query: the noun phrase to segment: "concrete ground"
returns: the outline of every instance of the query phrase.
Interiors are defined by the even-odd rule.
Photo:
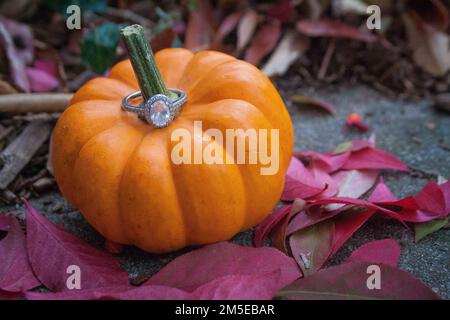
[[[300,89],[289,80],[279,80],[277,84],[290,112],[295,128],[297,149],[324,151],[348,140],[365,138],[372,132],[376,134],[377,146],[396,155],[409,166],[416,170],[411,174],[384,172],[386,182],[398,197],[414,194],[424,186],[429,180],[439,175],[450,179],[450,115],[438,112],[425,100],[417,103],[400,101],[390,99],[366,87],[345,85],[324,90]],[[391,237],[398,240],[402,248],[400,267],[414,274],[444,298],[450,299],[450,229],[443,229],[427,237],[418,243],[414,243],[414,233],[393,221],[374,218],[355,234],[344,246],[332,260],[331,265],[343,260],[357,247],[369,241]],[[76,209],[69,205],[59,193],[55,191],[31,200],[32,204],[54,222],[62,222],[66,228],[92,244],[101,247],[104,241],[84,220]],[[134,277],[153,274],[175,257],[188,249],[171,254],[155,255],[145,253],[136,248],[128,247],[118,256],[125,269]],[[295,93],[323,99],[335,105],[338,111],[335,117],[311,107],[299,107],[290,103],[289,98]],[[344,129],[345,117],[352,112],[358,112],[369,126],[371,130],[365,134]],[[23,218],[23,208],[19,205],[15,207],[8,206],[0,207],[0,214],[13,214]],[[246,245],[251,245],[252,230],[236,236],[232,241]],[[57,213],[53,212],[55,208],[63,206]]]

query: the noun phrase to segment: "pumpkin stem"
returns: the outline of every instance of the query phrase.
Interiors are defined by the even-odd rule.
[[[144,101],[157,94],[163,94],[172,99],[177,98],[176,94],[168,90],[165,85],[157,65],[150,45],[144,33],[144,28],[139,25],[136,24],[126,27],[121,30],[129,55],[133,69],[139,84]]]

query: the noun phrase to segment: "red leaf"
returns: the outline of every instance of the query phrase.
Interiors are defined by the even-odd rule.
[[[339,214],[345,210],[341,209],[333,211],[328,211],[320,209],[315,211],[313,210],[303,210],[293,217],[289,224],[287,228],[286,233],[288,235],[292,234],[297,231],[308,227],[326,220],[331,218]]]
[[[292,201],[297,198],[306,199],[316,195],[322,192],[326,187],[324,184],[316,180],[312,174],[305,168],[301,161],[294,157],[292,157],[288,170],[286,174],[285,184],[283,192],[281,199],[285,201]]]
[[[176,37],[176,33],[174,29],[172,28],[168,28],[158,33],[152,38],[151,43],[152,51],[157,52],[163,49],[172,47],[172,44]]]
[[[401,162],[398,158],[387,152],[380,150],[376,148],[365,148],[360,150],[352,152],[351,156],[349,158],[342,168],[343,169],[351,170],[352,169],[390,169],[409,172],[409,170],[406,165]]]
[[[389,202],[393,202],[397,201],[397,199],[386,185],[384,181],[383,177],[382,177],[372,193],[369,197],[368,200],[375,203]]]
[[[298,31],[308,36],[313,37],[324,37],[344,38],[361,41],[368,42],[374,42],[377,40],[376,36],[368,32],[362,31],[354,27],[338,21],[332,20],[324,19],[322,20],[302,20],[297,23],[296,27]]]
[[[419,210],[420,206],[415,197],[409,197],[399,200],[395,197],[385,184],[383,180],[381,180],[368,200],[380,206],[393,209],[398,212],[398,218],[405,222],[425,222],[440,218],[440,213],[433,213],[429,211]],[[431,200],[426,200],[428,192],[433,190],[427,189],[421,197],[425,202]],[[437,190],[433,187],[427,187],[432,189]],[[433,195],[429,195],[433,200]],[[426,207],[426,204],[421,205]],[[435,197],[439,199],[439,196]]]
[[[313,160],[309,165],[309,169],[313,174],[314,178],[318,181],[322,181],[326,186],[325,190],[324,190],[319,194],[314,197],[317,198],[327,198],[336,196],[339,190],[338,184],[336,182],[327,172],[326,166],[317,161]]]
[[[420,210],[425,211],[425,213],[435,216],[438,218],[443,218],[447,215],[446,208],[446,204],[443,192],[442,193],[441,187],[434,182],[430,182],[417,194],[415,198],[419,206]]]
[[[261,62],[262,59],[274,49],[279,39],[281,32],[281,22],[275,19],[272,19],[264,24],[256,33],[250,45],[247,49],[245,53],[245,60],[250,63],[257,65]]]
[[[306,203],[303,199],[296,199],[292,205],[292,207],[288,215],[281,220],[273,229],[271,235],[272,245],[277,248],[281,251],[288,254],[289,252],[286,246],[286,238],[287,234],[286,232],[288,225],[289,221],[291,220],[292,216],[304,210]]]
[[[210,46],[214,33],[215,25],[213,16],[213,12],[212,6],[209,0],[197,0],[196,3],[198,7],[194,10],[191,11],[188,22],[185,37],[185,47],[190,50],[197,51],[206,49]]]
[[[20,225],[16,218],[7,216],[0,216],[0,230],[8,231],[7,235],[0,241],[0,255],[1,259],[0,268],[0,296],[16,296],[7,293],[14,293],[23,292],[41,285],[34,275],[29,264],[26,249],[25,237]]]
[[[445,203],[445,212],[448,214],[450,214],[450,181],[448,181],[444,183],[439,185],[439,186],[444,197]]]
[[[335,231],[333,240],[333,244],[331,256],[335,254],[346,241],[375,214],[375,209],[370,208],[365,210],[350,211],[345,214],[340,215],[334,220],[335,224]]]
[[[291,211],[292,205],[286,205],[276,210],[271,214],[262,222],[256,227],[255,233],[253,239],[255,246],[259,247],[262,246],[264,240],[271,232],[276,225],[282,220],[289,215]]]
[[[438,295],[429,288],[425,286],[422,282],[406,272],[388,265],[379,265],[381,273],[381,288],[376,290],[370,290],[367,285],[368,277],[368,267],[372,264],[365,262],[350,262],[337,266],[324,269],[310,276],[298,280],[292,284],[280,291],[276,296],[292,300],[298,300],[311,299],[315,300],[336,299],[409,299],[415,300],[430,299],[440,299]]]
[[[401,250],[399,245],[396,240],[392,239],[384,239],[371,242],[361,246],[353,252],[346,262],[372,262],[372,263],[389,265],[393,267],[397,266],[399,261]]]
[[[55,291],[63,291],[67,290],[66,282],[68,278],[67,268],[72,265],[79,266],[81,273],[81,289],[95,288],[128,284],[128,274],[121,269],[117,260],[108,254],[92,247],[60,227],[55,225],[46,219],[41,215],[25,200],[26,209],[27,229],[27,246],[29,259],[34,272],[40,281],[48,288]]]
[[[235,29],[239,22],[241,18],[242,14],[241,12],[237,12],[231,14],[224,18],[224,19],[220,25],[214,37],[213,44],[212,46],[215,48],[221,48],[223,40]]]
[[[293,256],[303,272],[304,276],[308,276],[317,271],[322,267],[329,257],[332,251],[332,247],[334,234],[334,223],[328,220],[304,229],[298,231],[292,234],[289,239],[290,248]]]
[[[323,153],[311,151],[301,152],[301,157],[310,157],[314,161],[320,164],[322,169],[329,173],[334,172],[338,170],[343,166],[350,156],[351,152],[346,152],[336,155],[331,155]]]
[[[356,113],[350,113],[346,118],[346,126],[349,128],[355,128],[361,131],[361,132],[365,132],[368,131],[369,128],[367,124],[363,122],[360,116]]]
[[[365,194],[368,190],[372,188],[376,181],[378,176],[378,172],[374,170],[342,170],[344,171],[339,171],[332,176],[338,186],[339,190],[337,197],[358,198]],[[327,210],[335,210],[343,206],[335,203],[327,206]]]
[[[276,270],[270,273],[261,275],[228,275],[213,280],[199,287],[192,292],[188,292],[178,289],[164,286],[154,285],[146,285],[139,287],[116,287],[68,291],[59,293],[41,293],[27,292],[26,298],[32,300],[64,300],[109,299],[134,300],[148,300],[155,299],[159,300],[163,299],[176,300],[251,300],[257,299],[262,300],[267,300],[272,298],[274,294],[279,288],[280,271]]]
[[[279,0],[269,8],[267,12],[268,15],[277,19],[281,21],[282,22],[286,22],[290,17],[293,12],[294,8],[293,3],[292,5],[292,0]]]
[[[175,259],[147,281],[144,285],[159,285],[168,286],[191,292],[204,284],[209,282],[217,278],[230,275],[263,275],[278,270],[281,272],[278,284],[280,288],[301,276],[301,274],[294,260],[276,249],[268,247],[257,248],[245,247],[226,242],[223,242],[207,246],[185,254]]]

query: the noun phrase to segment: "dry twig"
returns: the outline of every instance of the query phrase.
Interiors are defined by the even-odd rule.
[[[42,112],[61,112],[65,110],[73,94],[60,94],[62,93],[44,94],[34,93],[32,94],[20,94],[0,95],[0,113],[11,112],[11,113]]]

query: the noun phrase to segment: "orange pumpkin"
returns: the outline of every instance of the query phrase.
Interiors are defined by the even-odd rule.
[[[190,245],[205,244],[229,239],[237,233],[256,225],[268,215],[280,197],[293,147],[293,129],[289,115],[277,91],[268,78],[252,65],[219,52],[204,51],[194,54],[184,49],[164,49],[154,56],[167,87],[183,89],[189,97],[181,113],[167,128],[154,128],[133,113],[122,111],[121,101],[126,95],[139,89],[134,73],[129,60],[120,62],[112,68],[107,78],[97,78],[88,82],[76,92],[68,108],[60,118],[54,130],[52,145],[52,160],[57,183],[68,200],[79,209],[88,222],[106,238],[117,243],[131,244],[149,252],[167,252]],[[194,120],[202,120],[203,129],[216,128],[224,132],[228,129],[279,129],[279,172],[273,175],[260,175],[260,164],[174,164],[171,160],[171,150],[176,142],[171,142],[171,131],[183,127],[192,132]]]

